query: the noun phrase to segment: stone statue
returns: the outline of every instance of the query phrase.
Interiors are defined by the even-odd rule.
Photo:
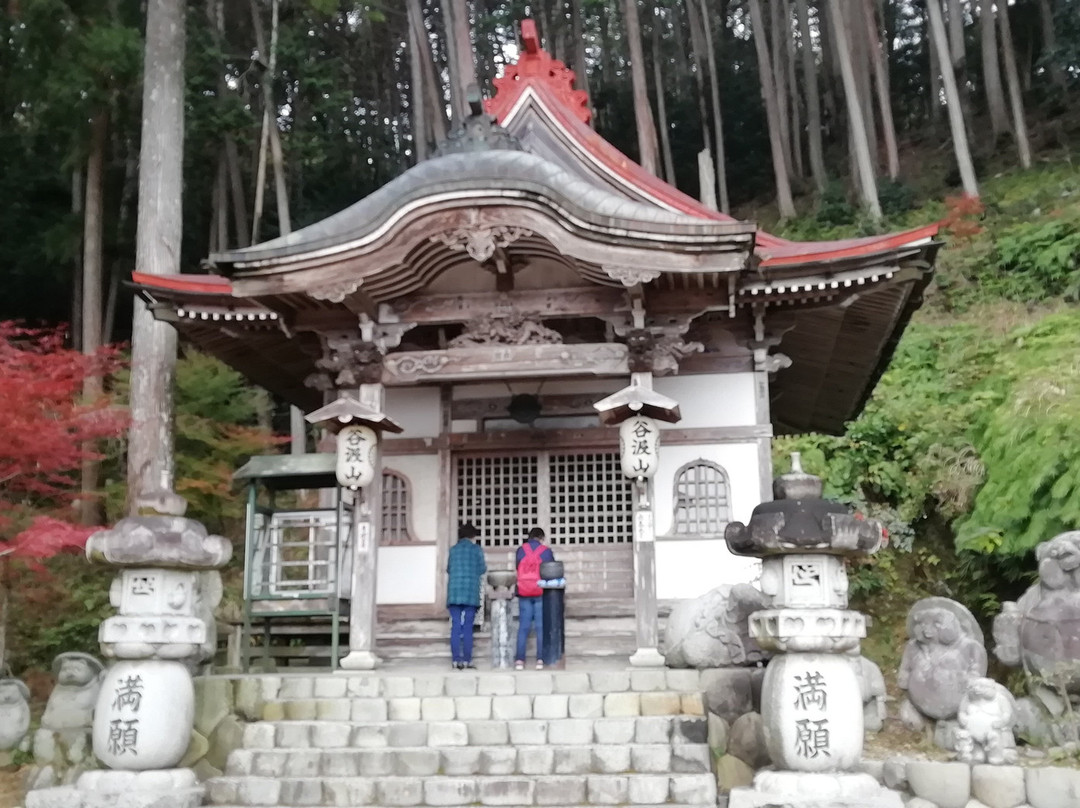
[[[48,700],[39,729],[34,733],[33,754],[37,768],[30,773],[29,785],[32,789],[73,782],[92,759],[91,736],[94,710],[99,691],[103,666],[95,657],[83,653],[67,652],[56,656],[52,668],[56,684]]]
[[[664,656],[668,666],[682,668],[708,668],[754,664],[768,658],[768,653],[750,637],[748,619],[751,613],[770,606],[770,598],[749,584],[721,585],[696,599],[681,603],[673,609],[667,623],[664,640]]]
[[[1069,531],[1041,544],[1036,548],[1039,576],[1038,582],[1030,587],[1017,602],[1007,602],[992,624],[996,656],[1006,665],[1023,667],[1026,672],[1042,680],[1041,683],[1080,697],[1080,531]]]
[[[1012,729],[1016,713],[1016,704],[1010,692],[1003,686],[988,678],[976,678],[970,680],[959,705],[957,718],[959,726],[955,731],[956,750],[961,761],[971,763],[987,763],[998,765],[1015,763],[1017,759],[1015,740]]]
[[[0,682],[0,753],[21,747],[30,725],[29,689],[23,681],[13,678],[2,678]]]
[[[878,665],[860,654],[858,647],[849,652],[859,685],[863,704],[864,728],[867,733],[876,733],[882,730],[887,713],[886,703],[887,693],[884,677]]]
[[[908,694],[900,708],[900,719],[910,728],[918,730],[926,727],[926,719],[937,721],[955,718],[969,680],[986,675],[987,659],[981,630],[971,613],[961,604],[946,598],[932,597],[918,601],[909,612],[907,620],[908,642],[903,655],[897,683]]]

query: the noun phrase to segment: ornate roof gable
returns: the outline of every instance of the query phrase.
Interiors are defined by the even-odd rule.
[[[512,109],[527,86],[541,84],[560,100],[565,109],[574,115],[583,123],[588,124],[591,118],[587,92],[573,89],[575,74],[562,62],[553,58],[541,48],[534,20],[526,19],[521,24],[521,38],[523,49],[516,64],[507,67],[503,76],[495,79],[496,96],[485,101],[486,111],[500,120]]]

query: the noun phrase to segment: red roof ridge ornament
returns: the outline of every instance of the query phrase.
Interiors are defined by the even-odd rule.
[[[486,111],[501,123],[503,118],[515,105],[526,88],[532,85],[542,86],[554,94],[565,105],[566,109],[587,124],[591,118],[588,95],[585,91],[573,89],[575,73],[559,60],[555,59],[542,48],[535,22],[529,18],[521,21],[521,41],[523,48],[515,64],[508,66],[501,77],[494,79],[495,96],[485,101]]]

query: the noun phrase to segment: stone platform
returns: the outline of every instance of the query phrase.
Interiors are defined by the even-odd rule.
[[[870,774],[845,772],[829,773],[813,773],[782,771],[761,771],[755,776],[752,788],[735,788],[728,797],[728,808],[774,808],[779,805],[788,808],[905,808],[901,795],[884,787]]]
[[[217,806],[558,806],[619,805],[716,806],[717,792],[709,751],[700,673],[689,670],[626,670],[624,662],[575,670],[572,659],[566,671],[432,671],[428,665],[390,666],[375,672],[348,674],[249,676],[237,682],[237,704],[252,720],[244,728],[241,746],[229,755],[224,775],[206,782],[208,803]]]

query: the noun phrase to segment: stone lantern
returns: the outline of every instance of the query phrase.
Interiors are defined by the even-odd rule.
[[[92,742],[94,754],[108,769],[83,772],[74,785],[32,791],[27,795],[26,808],[95,808],[102,805],[122,805],[134,808],[168,805],[174,808],[194,808],[202,803],[203,791],[192,768],[178,768],[191,741],[195,712],[195,696],[191,671],[199,662],[212,658],[215,647],[213,611],[223,595],[218,571],[231,558],[231,544],[221,536],[210,535],[202,524],[183,515],[187,504],[175,493],[163,489],[138,498],[138,515],[120,520],[113,528],[93,533],[85,544],[88,560],[120,568],[109,595],[119,613],[105,620],[98,632],[103,655],[113,663],[102,675],[93,718]]]
[[[382,432],[401,433],[403,428],[370,403],[344,395],[306,416],[306,420],[336,433],[337,464],[335,469],[337,481],[341,486],[354,492],[351,513],[350,539],[353,543],[349,633],[350,653],[339,663],[344,670],[370,670],[378,666],[380,659],[375,655],[376,603],[376,571],[381,492],[381,472],[379,454],[379,437]]]
[[[653,477],[659,465],[660,422],[675,423],[681,420],[678,402],[652,390],[652,373],[631,373],[631,385],[594,404],[602,423],[620,426],[620,460],[624,475],[634,481],[633,517],[633,533],[635,584],[635,607],[637,627],[637,651],[629,658],[632,665],[650,667],[664,666],[664,659],[658,650],[659,642],[655,566],[655,534],[653,510]]]
[[[747,808],[783,803],[792,807],[828,805],[832,808],[901,808],[900,796],[881,787],[871,775],[856,772],[864,739],[863,707],[859,683],[848,653],[855,650],[866,633],[865,616],[848,608],[848,584],[844,560],[873,553],[882,545],[883,529],[879,522],[852,514],[844,504],[821,499],[822,480],[803,472],[798,453],[792,455],[792,472],[781,476],[774,483],[775,500],[755,507],[748,525],[736,522],[728,525],[725,536],[729,549],[736,554],[763,558],[761,590],[772,599],[773,607],[753,613],[749,619],[751,637],[764,648],[777,653],[767,666],[762,692],[762,713],[767,749],[776,769],[759,772],[752,788],[732,790],[729,808]]]

